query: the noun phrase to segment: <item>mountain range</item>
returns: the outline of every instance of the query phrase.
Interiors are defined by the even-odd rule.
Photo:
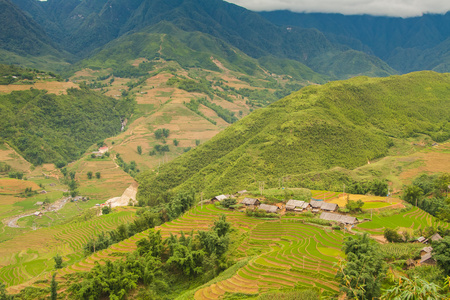
[[[446,70],[446,63],[439,59],[447,57],[447,46],[448,27],[445,22],[448,15],[406,19],[363,16],[351,16],[316,14],[299,14],[287,12],[256,13],[221,0],[173,0],[169,1],[153,0],[126,1],[122,0],[69,1],[55,0],[44,1],[26,0],[2,0],[4,11],[15,11],[4,15],[1,22],[17,28],[12,31],[4,30],[1,48],[6,51],[19,49],[13,53],[28,57],[28,65],[33,65],[33,57],[65,58],[60,64],[72,63],[90,57],[111,42],[125,35],[156,30],[162,34],[160,24],[169,23],[185,32],[201,32],[241,51],[252,58],[258,58],[270,56],[300,62],[318,73],[331,79],[344,79],[358,75],[385,76],[420,69]],[[23,42],[13,32],[23,32],[25,36],[33,37],[33,44]],[[431,58],[429,54],[439,52],[439,56]],[[383,36],[383,30],[393,31]],[[49,64],[49,68],[55,68],[54,64]]]

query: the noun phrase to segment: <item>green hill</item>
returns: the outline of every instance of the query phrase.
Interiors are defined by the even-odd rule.
[[[26,159],[36,165],[48,162],[56,162],[62,160],[67,162],[77,159],[94,143],[120,132],[122,120],[130,114],[129,109],[133,102],[124,100],[119,101],[88,90],[68,89],[66,95],[49,94],[44,90],[31,89],[27,91],[18,91],[0,96],[0,117],[2,121],[0,125],[0,139],[7,142],[13,147]]]
[[[159,174],[148,172],[139,177],[140,187],[138,196],[142,199],[151,199],[162,191],[187,189],[192,188],[198,191],[204,191],[208,196],[216,193],[231,192],[246,188],[256,189],[259,181],[264,181],[266,187],[278,186],[280,178],[293,176],[310,172],[320,172],[337,166],[350,169],[366,164],[368,160],[372,160],[387,155],[388,151],[397,141],[422,134],[429,135],[434,141],[444,141],[450,137],[449,119],[450,105],[448,98],[450,75],[431,72],[419,72],[397,77],[377,78],[360,77],[344,81],[334,82],[321,86],[309,86],[278,101],[266,108],[260,109],[231,126],[204,144],[162,167]]]

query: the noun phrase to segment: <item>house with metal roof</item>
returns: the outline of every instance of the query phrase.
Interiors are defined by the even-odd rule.
[[[303,201],[299,200],[295,200],[291,199],[286,204],[286,210],[295,211],[301,211],[308,208],[310,206],[308,202]]]
[[[425,243],[431,242],[435,241],[438,241],[442,239],[444,239],[438,234],[440,233],[436,233],[424,241],[422,242]]]
[[[278,207],[274,205],[262,204],[261,204],[258,209],[266,211],[268,213],[278,213],[276,212],[280,209]]]
[[[423,255],[420,261],[420,264],[433,265],[437,264],[436,263],[435,259],[433,258],[432,257],[431,253],[426,253],[428,254]]]
[[[320,209],[322,207],[323,203],[325,203],[324,201],[312,200],[311,199],[310,204],[313,209]]]
[[[322,212],[321,216],[320,214],[320,219],[337,222],[343,224],[348,224],[352,225],[357,223],[357,221],[356,217],[352,217],[350,216],[333,213],[326,212]]]
[[[253,206],[251,205],[255,206],[260,205],[260,201],[258,199],[254,198],[246,198],[248,197],[244,198],[241,202],[241,204],[248,206]]]
[[[321,207],[322,210],[327,211],[335,211],[340,207],[335,203],[331,203],[323,202],[322,206]]]
[[[228,196],[226,195],[222,195],[224,194],[216,196],[212,199],[213,203],[215,201],[219,201],[219,202],[223,200],[228,198]]]

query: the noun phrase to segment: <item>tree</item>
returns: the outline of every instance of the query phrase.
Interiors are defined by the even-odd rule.
[[[442,269],[443,269],[446,275],[450,275],[450,236],[447,236],[442,239],[438,241],[432,243],[433,251],[432,253],[433,257],[436,261],[438,266]]]
[[[339,269],[336,275],[340,282],[340,287],[341,291],[346,292],[348,299],[368,299],[377,298],[380,294],[380,289],[383,277],[385,276],[385,265],[383,260],[376,248],[375,243],[366,232],[364,235],[349,237],[346,239],[342,248],[347,257],[347,261],[340,261]]]
[[[232,205],[235,205],[236,203],[236,199],[232,198],[228,198],[226,199],[225,199],[221,201],[221,205],[226,208],[228,208]]]
[[[360,199],[357,201],[348,200],[347,205],[346,203],[346,208],[351,212],[361,212],[364,204],[364,202]]]
[[[439,294],[440,288],[437,284],[429,282],[423,279],[416,277],[411,279],[404,277],[400,277],[397,284],[392,288],[384,291],[381,299],[393,300],[400,299],[422,300],[435,299],[437,300],[445,298]]]
[[[52,277],[51,286],[50,285],[51,291],[51,300],[57,300],[57,289],[58,283],[56,281],[55,276],[56,278],[56,273],[54,273]]]
[[[409,185],[404,188],[403,195],[403,199],[408,202],[412,204],[417,206],[417,203],[420,198],[423,194],[423,192],[421,188],[417,186],[413,185]]]
[[[57,255],[53,257],[53,258],[55,262],[55,269],[59,269],[63,267],[62,265],[63,261],[62,257],[58,254],[55,254]]]
[[[88,179],[92,179],[93,173],[92,171],[88,171],[87,173],[87,177]]]
[[[13,296],[7,294],[6,288],[5,284],[1,283],[0,284],[0,300],[13,300]]]
[[[142,148],[139,144],[139,146],[137,146],[137,151],[140,156],[142,153]]]
[[[196,138],[195,143],[197,147],[200,143],[200,140],[198,139],[197,140]]]
[[[384,232],[384,236],[388,242],[398,243],[403,242],[403,239],[401,235],[395,230],[388,228],[386,228]]]
[[[96,172],[95,175],[97,179],[100,179],[101,177],[101,173],[100,172]]]
[[[175,146],[178,146],[179,142],[176,138],[175,140],[174,138],[173,143]]]
[[[103,206],[102,209],[102,214],[105,215],[110,213],[111,212],[111,208],[108,206]]]

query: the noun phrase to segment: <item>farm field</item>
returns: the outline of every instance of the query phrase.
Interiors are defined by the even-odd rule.
[[[210,285],[206,285],[195,292],[195,299],[214,299],[226,293],[245,293],[250,294],[285,287],[301,286],[306,287],[317,287],[327,293],[333,293],[338,290],[338,286],[334,279],[335,271],[333,265],[342,254],[340,250],[344,236],[342,232],[327,230],[310,225],[306,225],[295,220],[263,220],[247,217],[243,213],[218,209],[212,205],[206,205],[202,207],[197,207],[188,212],[178,219],[164,224],[155,229],[161,231],[163,238],[180,232],[189,233],[193,230],[208,230],[220,214],[224,213],[237,230],[233,235],[235,241],[231,247],[232,255],[239,259],[250,258],[249,262],[229,278]],[[119,259],[118,253],[126,253],[136,249],[136,242],[147,235],[148,230],[136,235],[109,248],[98,252],[74,264],[66,267],[58,272],[58,279],[63,280],[62,276],[78,271],[86,271],[93,267],[96,262],[100,262],[105,259]],[[31,283],[30,281],[24,285],[18,285],[10,287],[9,291],[15,291]],[[49,273],[37,278],[49,278]]]
[[[382,235],[385,228],[389,228],[393,229],[400,228],[404,228],[414,230],[419,229],[423,229],[430,226],[441,226],[445,228],[449,228],[449,224],[438,220],[434,217],[420,209],[414,206],[411,210],[398,214],[386,216],[382,213],[374,213],[371,222],[366,222],[358,225],[353,229],[357,231],[368,232],[372,234],[377,234]]]
[[[93,218],[87,221],[81,222],[81,221],[64,224],[27,232],[22,235],[0,243],[0,281],[5,282],[8,286],[21,284],[46,272],[54,269],[54,264],[53,257],[57,254],[63,256],[64,263],[70,265],[83,257],[83,246],[87,241],[95,236],[102,231],[106,231],[114,229],[120,224],[132,221],[134,217],[134,209],[130,208],[123,208],[119,211],[111,214]]]

